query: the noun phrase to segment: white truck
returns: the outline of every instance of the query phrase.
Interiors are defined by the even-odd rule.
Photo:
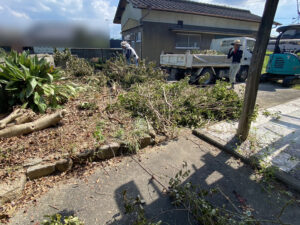
[[[242,42],[241,50],[243,50],[243,57],[241,61],[241,65],[240,70],[237,76],[237,82],[243,82],[247,79],[249,66],[251,61],[252,53],[255,43],[255,39],[247,37],[231,37],[233,38],[213,39],[209,50],[214,50],[224,54],[193,54],[189,51],[186,52],[186,54],[161,54],[160,59],[160,63],[161,67],[167,69],[170,75],[168,80],[177,80],[183,77],[187,76],[191,76],[190,81],[191,84],[209,84],[214,83],[216,79],[220,79],[224,78],[228,79],[230,66],[232,59],[228,59],[227,56],[229,49],[233,47],[231,44],[238,39]]]

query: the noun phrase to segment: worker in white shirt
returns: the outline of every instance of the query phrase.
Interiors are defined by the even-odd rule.
[[[121,46],[124,50],[124,54],[126,58],[126,60],[129,66],[132,62],[133,59],[133,63],[134,62],[136,66],[138,66],[138,62],[139,58],[135,50],[131,47],[129,43],[125,41],[123,41],[122,43],[121,41]]]

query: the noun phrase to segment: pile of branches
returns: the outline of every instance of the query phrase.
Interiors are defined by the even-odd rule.
[[[210,49],[206,50],[193,50],[192,49],[191,54],[196,54],[211,55],[225,55],[223,54],[225,53],[214,50],[211,50]]]
[[[54,51],[54,60],[56,67],[60,67],[66,71],[68,75],[74,76],[77,77],[88,76],[92,76],[94,73],[94,67],[90,65],[90,63],[86,60],[82,58],[72,55],[70,50],[68,49],[63,50],[65,51],[58,51],[56,48]]]
[[[176,83],[171,84],[157,80],[150,80],[146,83],[134,85],[128,92],[119,96],[117,107],[130,111],[133,116],[145,118],[146,120],[151,121],[153,128],[159,133],[170,136],[170,128],[179,127],[199,127],[210,121],[215,121],[227,119],[237,119],[241,113],[242,105],[242,99],[232,90],[228,90],[227,83],[223,82],[217,82],[216,86],[201,89],[189,85],[187,79]]]
[[[130,88],[133,84],[140,83],[145,83],[150,79],[163,80],[168,76],[164,71],[159,68],[157,68],[153,62],[146,63],[145,60],[140,60],[138,66],[134,65],[128,65],[125,59],[122,55],[118,55],[118,56],[107,61],[102,70],[102,72],[108,79],[109,83],[116,83],[120,84],[124,88]]]
[[[16,109],[10,114],[6,117],[4,119],[0,120],[0,138],[7,138],[27,134],[47,128],[55,125],[65,116],[66,112],[65,110],[59,111],[55,113],[48,115],[45,116],[38,119],[34,120],[35,115],[32,111],[18,108],[19,109]]]

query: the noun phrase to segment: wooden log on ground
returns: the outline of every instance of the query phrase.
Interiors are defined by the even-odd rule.
[[[23,124],[25,123],[32,122],[33,120],[33,113],[29,113],[25,114],[25,115],[15,119],[14,124],[17,125]]]
[[[17,109],[15,110],[9,115],[0,121],[0,129],[4,129],[6,126],[17,118],[22,116],[24,112],[25,111],[21,109]]]
[[[32,114],[34,113],[28,113],[24,115],[15,119],[14,121],[6,125],[8,126],[5,127],[11,127],[13,126],[22,124],[32,122],[33,120],[33,116]]]
[[[35,121],[28,123],[17,125],[0,130],[0,136],[1,138],[5,138],[17,136],[27,134],[44,129],[57,124],[66,114],[66,110],[63,110],[50,115],[47,115]]]

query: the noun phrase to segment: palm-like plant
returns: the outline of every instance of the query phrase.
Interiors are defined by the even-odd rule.
[[[4,63],[0,67],[0,84],[1,84],[5,94],[7,103],[11,106],[21,104],[29,107],[34,110],[38,110],[43,113],[48,107],[55,107],[64,102],[69,98],[69,96],[74,94],[75,90],[72,86],[59,84],[59,80],[63,77],[61,71],[56,69],[47,62],[44,58],[40,59],[36,56],[32,57],[26,52],[19,54],[13,51],[10,53],[5,55]]]

